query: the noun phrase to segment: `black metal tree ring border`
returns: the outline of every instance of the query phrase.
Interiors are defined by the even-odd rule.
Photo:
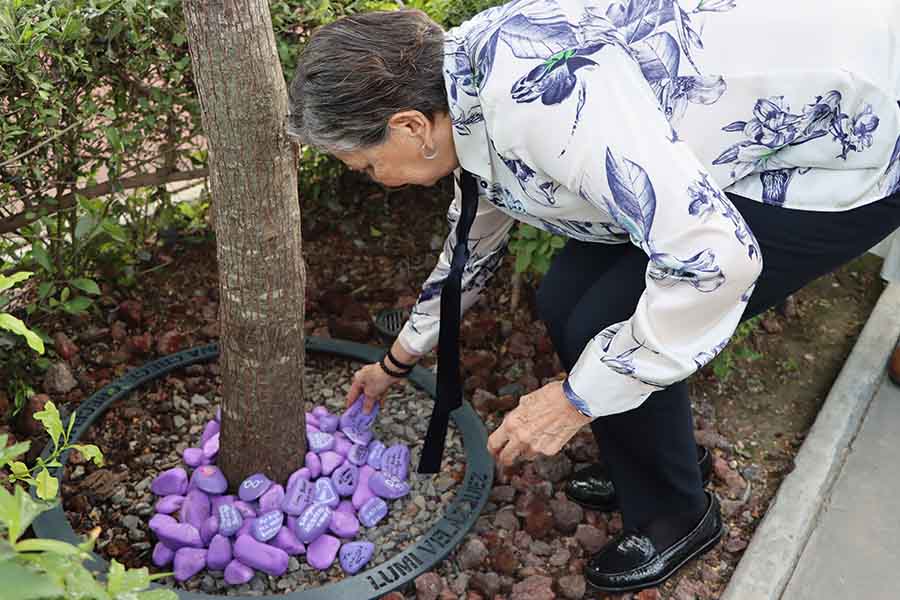
[[[487,500],[493,482],[493,461],[486,449],[487,434],[483,423],[469,404],[465,402],[451,416],[462,434],[467,464],[463,483],[436,523],[418,540],[397,555],[372,568],[331,584],[284,594],[261,596],[226,596],[236,600],[284,599],[293,600],[326,600],[376,598],[405,585],[443,560],[473,526]],[[209,344],[165,356],[133,370],[101,389],[79,406],[70,441],[77,441],[113,402],[127,396],[134,389],[175,369],[214,359],[219,355],[218,344]],[[382,349],[353,342],[313,337],[306,337],[307,351],[326,353],[366,362],[375,362],[381,357]],[[53,509],[41,514],[33,524],[36,535],[77,544],[82,541],[72,528],[60,504]],[[436,394],[436,383],[433,373],[416,366],[409,379],[434,398]],[[211,600],[224,597],[175,589],[182,600]],[[103,573],[109,565],[95,553],[88,566]],[[53,474],[61,479],[68,456],[68,451],[59,458],[63,466],[53,470]],[[48,444],[42,455],[47,457],[52,449]],[[163,587],[153,583],[154,588]]]

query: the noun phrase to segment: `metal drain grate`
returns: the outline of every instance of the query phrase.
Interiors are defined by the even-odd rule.
[[[387,309],[378,313],[375,319],[375,328],[386,342],[393,341],[399,334],[402,328],[409,316],[409,310],[402,308],[395,308],[391,309]]]

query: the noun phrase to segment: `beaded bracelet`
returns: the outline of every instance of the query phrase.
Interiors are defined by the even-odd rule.
[[[396,378],[403,378],[407,377],[410,373],[412,369],[408,369],[402,372],[395,371],[386,366],[384,356],[382,356],[378,363],[384,372],[389,375]]]

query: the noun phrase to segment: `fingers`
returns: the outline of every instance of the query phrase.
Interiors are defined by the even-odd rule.
[[[363,386],[361,382],[354,376],[350,389],[346,397],[346,407],[348,408],[355,402],[359,395],[363,390]]]

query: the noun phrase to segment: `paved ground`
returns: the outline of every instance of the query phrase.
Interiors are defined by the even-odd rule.
[[[900,388],[885,379],[875,396],[858,435],[851,445],[835,484],[818,517],[816,524],[781,600],[815,600],[838,599],[897,600],[900,596],[900,478]]]

